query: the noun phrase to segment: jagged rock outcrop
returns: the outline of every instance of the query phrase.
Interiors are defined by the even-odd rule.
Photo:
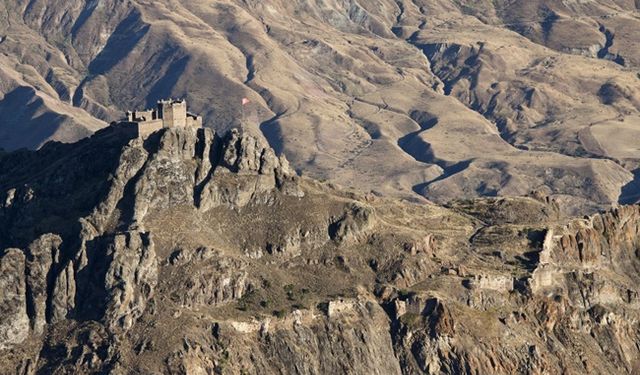
[[[611,211],[572,221],[567,225],[551,229],[547,232],[544,242],[544,246],[540,254],[540,265],[533,274],[532,285],[534,292],[543,292],[550,287],[554,289],[561,288],[562,293],[570,293],[577,286],[570,281],[587,277],[598,279],[605,272],[612,272],[625,277],[606,281],[607,287],[602,286],[593,290],[587,295],[580,296],[576,302],[583,306],[585,298],[594,299],[602,298],[606,301],[624,301],[629,299],[629,292],[632,296],[636,281],[636,271],[640,265],[637,252],[640,244],[639,232],[640,234],[640,210],[638,206],[622,206]],[[601,283],[590,282],[592,288]],[[560,282],[565,276],[567,284]],[[594,293],[599,290],[603,293]]]
[[[562,263],[566,262],[579,263],[586,267],[594,267],[608,263],[618,266],[624,266],[622,259],[631,260],[630,257],[634,256],[640,240],[637,235],[639,231],[638,219],[640,215],[639,205],[622,206],[605,213],[598,214],[574,221],[563,228],[548,233],[545,248],[541,254],[541,263]]]
[[[352,204],[347,209],[343,216],[330,226],[329,230],[331,238],[339,242],[355,240],[364,232],[372,227],[375,220],[372,209],[361,204]]]
[[[214,327],[214,333],[219,344],[218,351],[206,353],[206,345],[201,344],[197,347],[192,343],[173,360],[197,357],[196,361],[183,359],[179,364],[183,367],[174,373],[186,373],[183,369],[190,365],[201,371],[215,371],[223,373],[242,372],[252,374],[277,373],[318,374],[335,373],[382,374],[398,374],[403,373],[394,357],[389,334],[383,329],[387,324],[388,318],[378,304],[366,297],[345,301],[332,301],[327,304],[340,304],[340,311],[327,315],[328,311],[311,314],[296,310],[288,318],[276,318],[258,322],[252,326],[245,326],[233,321],[219,322]]]
[[[148,154],[144,147],[141,139],[134,139],[122,148],[115,171],[109,177],[109,185],[106,196],[102,198],[99,204],[92,211],[82,224],[85,229],[84,240],[90,240],[92,236],[88,233],[95,229],[96,234],[105,231],[112,220],[112,216],[122,198],[129,183],[139,172],[147,160]]]
[[[215,168],[214,175],[210,180],[205,182],[199,197],[199,207],[204,211],[211,209],[221,204],[242,207],[251,202],[260,203],[269,203],[273,198],[269,193],[276,188],[288,195],[301,197],[305,194],[295,185],[296,176],[291,170],[285,158],[276,156],[273,150],[258,139],[241,133],[234,129],[227,136],[222,147],[222,153],[219,168]],[[221,175],[226,175],[231,178],[226,181],[214,178]]]
[[[104,317],[105,324],[112,330],[128,330],[143,313],[149,300],[153,295],[154,289],[157,283],[158,276],[157,261],[152,238],[148,233],[127,233],[114,236],[108,245],[106,255],[112,258],[105,276],[105,288],[107,301]]]
[[[62,238],[55,234],[43,234],[28,245],[20,263],[15,260],[18,250],[12,250],[3,260],[5,266],[23,270],[20,275],[10,274],[13,288],[22,290],[22,295],[6,301],[11,305],[25,305],[11,314],[13,325],[7,328],[5,341],[15,343],[22,341],[29,330],[17,331],[28,309],[31,329],[34,334],[42,333],[46,324],[59,322],[77,313],[82,316],[92,309],[103,310],[91,312],[90,317],[103,314],[105,323],[112,331],[127,330],[144,311],[157,283],[158,271],[153,242],[149,234],[134,231],[143,228],[147,212],[188,205],[193,208],[212,207],[222,204],[240,206],[252,199],[272,199],[257,197],[278,189],[290,195],[303,196],[285,159],[276,157],[273,151],[255,138],[234,131],[221,138],[209,129],[179,129],[160,132],[146,142],[137,138],[128,140],[108,129],[85,143],[97,143],[112,150],[122,147],[112,160],[99,159],[97,163],[111,168],[106,185],[98,191],[102,196],[86,217],[77,218],[81,228],[77,233],[79,248],[61,249]],[[226,259],[216,259],[217,268],[200,275],[193,275],[182,303],[189,306],[218,304],[239,299],[251,286],[238,262],[229,264]],[[7,190],[1,218],[10,228],[14,212],[29,210],[32,221],[52,198],[71,186],[60,186],[61,191],[47,191],[36,182],[33,188],[11,188]],[[211,198],[206,193],[226,185],[216,174],[216,169],[232,178],[238,175],[248,180],[245,184],[227,184],[223,196]],[[71,180],[55,170],[48,179]],[[108,234],[118,227],[135,229],[121,234]],[[84,190],[82,184],[74,183],[74,191],[79,194]],[[197,255],[204,261],[211,257],[200,250]],[[47,168],[36,161],[34,168]],[[2,237],[3,241],[10,242],[10,237]],[[93,302],[75,300],[86,298]],[[55,145],[48,150],[54,153]],[[13,227],[17,234],[20,227]]]
[[[151,139],[149,143],[157,143],[150,146],[152,150],[143,168],[138,172],[138,176],[128,183],[135,184],[133,188],[134,203],[133,222],[143,222],[145,216],[150,209],[161,209],[181,205],[193,205],[196,171],[199,165],[209,158],[209,155],[200,155],[196,159],[196,149],[199,141],[198,132],[212,132],[207,129],[185,129],[181,131],[168,130],[155,135],[155,139]],[[141,143],[138,147],[142,147]]]
[[[52,234],[45,234],[29,245],[26,252],[27,258],[27,264],[25,269],[27,282],[33,314],[31,318],[33,331],[38,334],[42,333],[47,320],[46,312],[47,308],[48,289],[52,276],[52,265],[58,261],[57,257],[62,240],[59,236]]]
[[[75,272],[73,262],[69,261],[61,270],[55,280],[50,301],[50,319],[51,323],[63,321],[69,313],[73,311],[75,307],[76,288],[75,281]]]
[[[29,334],[29,317],[27,314],[27,293],[26,284],[24,276],[25,262],[25,255],[18,249],[6,249],[0,257],[0,296],[0,350],[6,349],[25,340]]]
[[[216,306],[239,300],[252,289],[252,284],[249,279],[246,265],[242,260],[222,257],[218,254],[206,254],[214,251],[206,248],[200,248],[195,251],[193,255],[185,255],[185,251],[181,250],[178,254],[172,254],[171,264],[180,268],[179,273],[184,272],[184,276],[171,292],[171,299],[176,303],[184,307],[193,308],[204,306]],[[196,270],[188,272],[191,268]]]
[[[0,157],[0,190],[6,192],[0,212],[0,244],[7,249],[0,256],[0,353],[0,373],[32,372],[130,373],[283,373],[306,374],[339,373],[417,374],[422,373],[633,373],[639,368],[640,296],[639,286],[640,207],[628,206],[581,219],[563,218],[560,203],[540,195],[520,198],[501,197],[451,202],[447,207],[361,195],[298,176],[261,140],[236,131],[221,136],[208,129],[166,129],[141,140],[107,129],[74,145],[51,144],[36,152],[11,153]],[[22,161],[24,171],[6,167]],[[90,170],[95,178],[80,178]]]

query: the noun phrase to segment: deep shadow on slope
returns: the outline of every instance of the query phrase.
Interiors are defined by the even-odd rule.
[[[12,189],[15,189],[13,203],[0,211],[0,248],[15,247],[23,248],[40,235],[46,233],[57,233],[66,238],[74,238],[73,234],[79,230],[78,218],[87,216],[108,191],[111,177],[118,166],[122,148],[129,142],[130,138],[110,127],[97,132],[91,138],[87,138],[73,144],[50,142],[37,151],[24,150],[6,154],[0,158],[0,192],[4,201]],[[34,201],[28,197],[38,197]]]
[[[259,128],[272,149],[274,150],[277,155],[281,155],[284,150],[283,137],[282,130],[278,123],[278,122],[282,114],[278,114],[272,118],[260,124]]]
[[[412,157],[417,161],[425,163],[434,163],[434,157],[428,148],[421,149],[417,149],[417,145],[413,144],[416,140],[419,134],[426,130],[430,129],[438,124],[438,118],[426,112],[413,111],[411,114],[411,118],[420,126],[420,129],[406,135],[398,140],[397,144],[403,151]]]
[[[157,81],[150,90],[146,98],[146,107],[151,108],[155,107],[157,101],[165,98],[171,95],[172,90],[178,82],[187,68],[187,66],[190,60],[189,56],[184,56],[170,62],[170,64],[162,78]],[[162,59],[161,57],[158,61],[165,63],[172,58],[173,52],[168,45]]]
[[[137,12],[133,12],[120,23],[108,40],[104,48],[89,65],[89,73],[93,75],[102,74],[110,70],[135,48],[139,41],[148,33],[150,26],[141,22],[141,15]]]
[[[0,124],[0,146],[10,151],[22,148],[26,148],[33,149],[39,146],[41,141],[50,137],[57,131],[61,124],[65,120],[65,116],[56,114],[48,111],[43,111],[44,106],[44,101],[36,95],[36,91],[31,87],[22,86],[17,88],[6,94],[0,102],[0,118],[3,120]]]
[[[462,161],[448,167],[443,168],[443,174],[432,180],[419,184],[413,186],[412,189],[415,193],[426,197],[425,189],[430,185],[439,181],[444,180],[458,173],[463,171],[468,168],[472,161],[467,159],[466,161]]]
[[[626,185],[621,188],[621,193],[619,198],[618,203],[623,204],[634,204],[640,201],[640,169],[635,169],[637,170],[632,171],[634,178]]]

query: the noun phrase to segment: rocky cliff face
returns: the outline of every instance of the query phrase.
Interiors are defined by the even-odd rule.
[[[167,129],[146,139],[131,139],[109,127],[75,144],[50,143],[38,151],[11,152],[0,157],[0,331],[0,374],[79,373],[255,374],[276,373],[316,374],[337,373],[385,374],[456,373],[633,373],[639,370],[638,256],[640,208],[630,205],[582,219],[562,218],[560,204],[538,193],[528,197],[455,201],[447,206],[410,203],[351,192],[296,175],[262,140],[234,130],[220,135],[208,129]]]

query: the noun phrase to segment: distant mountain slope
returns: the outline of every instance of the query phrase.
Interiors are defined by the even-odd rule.
[[[634,181],[640,153],[636,143],[640,121],[639,9],[634,1],[421,1],[217,1],[49,1],[35,0],[0,3],[0,94],[0,107],[0,148],[37,147],[48,139],[75,140],[119,117],[124,109],[147,107],[164,97],[186,97],[194,110],[204,115],[207,126],[222,130],[242,124],[241,97],[249,97],[252,103],[245,109],[243,126],[255,135],[262,134],[278,152],[284,152],[298,171],[361,189],[415,199],[417,193],[440,203],[454,197],[524,194],[537,189],[565,201],[570,209],[585,210],[607,207],[619,201],[634,201],[638,190]]]

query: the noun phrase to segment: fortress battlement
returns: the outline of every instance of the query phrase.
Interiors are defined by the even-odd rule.
[[[127,130],[135,131],[137,136],[145,138],[149,135],[163,128],[174,128],[178,127],[185,128],[198,128],[202,127],[202,117],[188,112],[187,109],[187,102],[183,99],[170,99],[166,100],[161,100],[156,103],[158,108],[132,111],[127,111],[124,119],[116,125]]]

